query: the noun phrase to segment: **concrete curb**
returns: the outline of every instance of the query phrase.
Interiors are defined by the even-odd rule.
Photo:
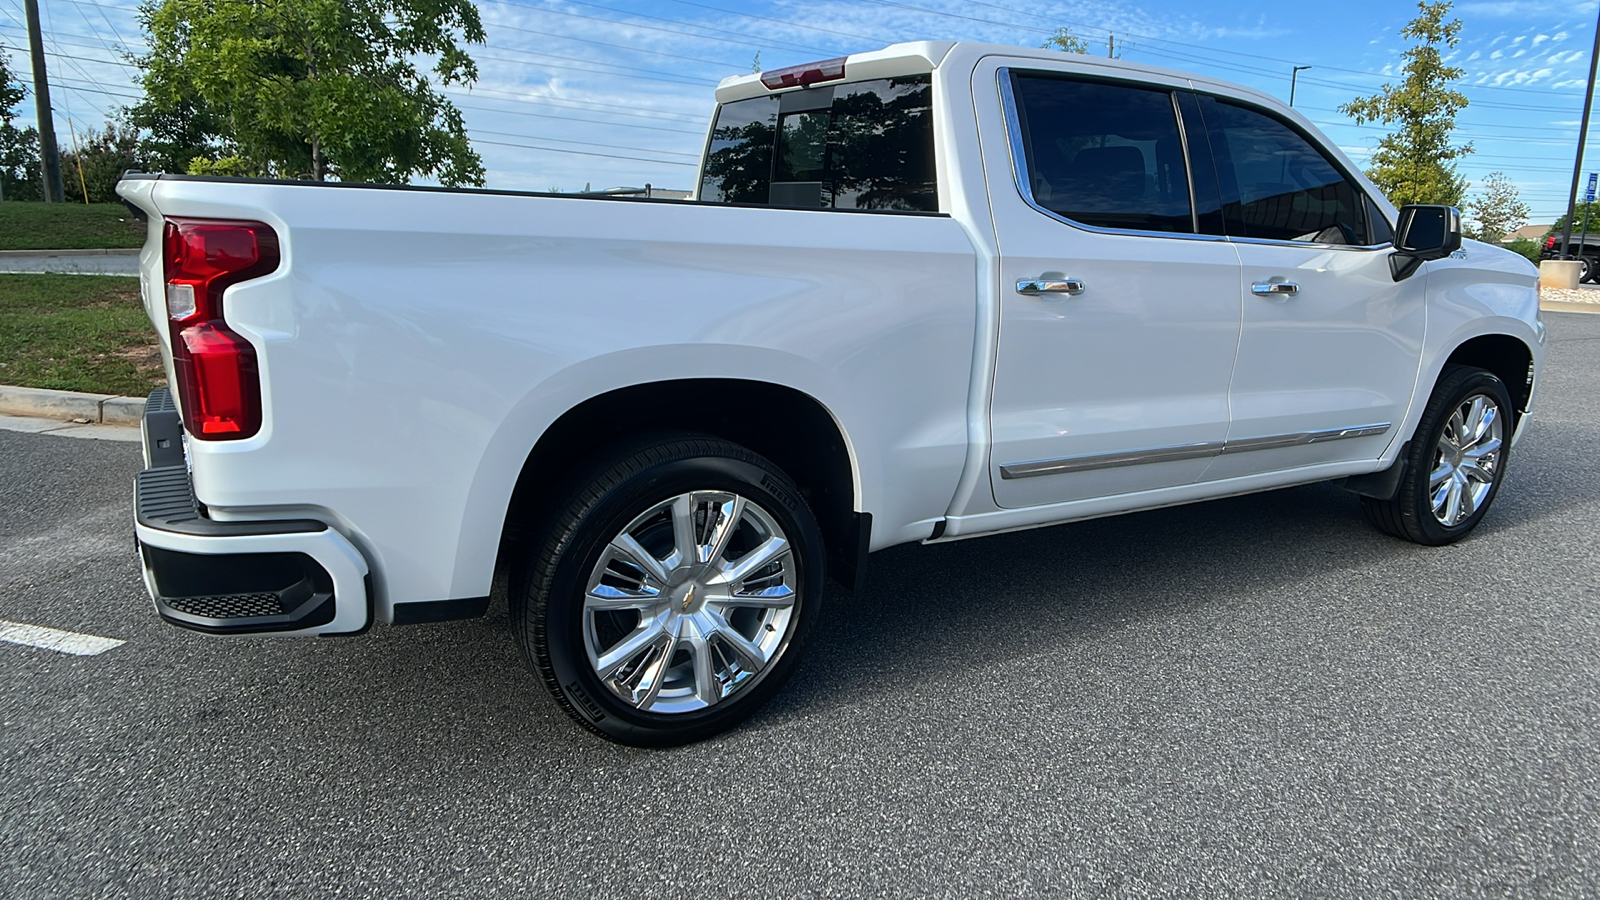
[[[137,256],[141,253],[141,249],[59,249],[47,250],[0,250],[0,259],[19,258],[45,258],[87,256]]]
[[[1547,312],[1564,312],[1586,314],[1600,314],[1600,304],[1595,304],[1563,301],[1541,300],[1540,309]]]
[[[0,385],[0,414],[71,421],[82,420],[95,424],[122,425],[136,425],[140,423],[145,403],[144,398],[139,398]]]

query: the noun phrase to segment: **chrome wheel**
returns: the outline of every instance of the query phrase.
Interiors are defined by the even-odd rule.
[[[1497,399],[1482,393],[1473,393],[1460,403],[1446,422],[1438,442],[1429,484],[1431,506],[1435,519],[1444,526],[1453,527],[1467,520],[1477,511],[1491,491],[1499,473],[1503,442],[1503,416]]]
[[[648,713],[672,714],[696,711],[721,703],[757,683],[784,648],[790,636],[800,581],[791,544],[777,520],[757,503],[730,491],[706,490],[683,493],[655,505],[632,520],[602,550],[586,581],[581,624],[589,663],[602,685],[629,707]]]

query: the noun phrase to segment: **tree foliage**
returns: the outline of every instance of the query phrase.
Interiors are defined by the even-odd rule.
[[[1498,243],[1508,234],[1525,225],[1532,210],[1523,202],[1514,184],[1503,172],[1493,172],[1485,178],[1482,190],[1469,205],[1469,212],[1478,224],[1472,236],[1479,240],[1491,243]]]
[[[1059,27],[1052,36],[1039,46],[1043,49],[1051,49],[1071,53],[1086,54],[1090,53],[1088,41],[1077,35],[1069,27]],[[1125,40],[1119,42],[1114,32],[1108,32],[1106,37],[1107,57],[1119,60],[1129,46]]]
[[[7,200],[42,200],[39,166],[38,135],[35,128],[17,128],[14,123],[18,106],[26,98],[26,90],[11,72],[9,58],[4,48],[0,46],[0,196]]]
[[[1589,203],[1584,203],[1580,196],[1574,208],[1573,226],[1572,231],[1575,238],[1580,233],[1583,223],[1587,221],[1591,232],[1600,232],[1600,201]],[[1552,226],[1550,232],[1559,236],[1564,230],[1568,217],[1563,213]]]
[[[1465,74],[1461,68],[1444,65],[1441,49],[1456,47],[1462,23],[1457,19],[1446,20],[1451,2],[1418,2],[1418,14],[1399,34],[1415,42],[1404,54],[1403,78],[1398,85],[1386,84],[1377,95],[1356,99],[1338,108],[1361,124],[1373,122],[1396,126],[1396,130],[1379,141],[1367,174],[1396,205],[1419,203],[1461,205],[1466,189],[1466,180],[1457,173],[1456,160],[1472,152],[1472,144],[1454,145],[1451,140],[1457,112],[1469,104],[1465,95],[1450,86]]]
[[[119,201],[114,189],[123,173],[130,169],[142,169],[141,146],[137,132],[125,123],[108,122],[103,131],[91,130],[75,137],[75,148],[62,154],[61,162],[65,199],[69,202],[111,203]]]
[[[1072,32],[1071,28],[1061,27],[1041,45],[1041,49],[1051,49],[1065,52],[1083,54],[1088,53],[1088,45],[1086,41]]]
[[[476,65],[458,43],[481,43],[485,36],[477,9],[470,0],[145,0],[140,13],[152,50],[138,59],[146,98],[129,110],[132,124],[151,133],[150,162],[166,170],[389,183],[409,181],[412,176],[434,176],[446,184],[483,184],[483,165],[467,138],[462,116],[413,62],[418,57],[435,60],[431,72],[441,84],[471,84],[477,77]]]

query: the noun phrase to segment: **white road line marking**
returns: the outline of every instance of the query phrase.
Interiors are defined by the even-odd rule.
[[[31,625],[4,620],[0,620],[0,641],[35,647],[73,655],[88,656],[98,655],[126,643],[120,640]]]

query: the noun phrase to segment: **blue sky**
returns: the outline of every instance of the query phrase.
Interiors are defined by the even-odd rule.
[[[481,75],[472,91],[452,91],[487,167],[489,187],[536,190],[635,185],[689,189],[718,79],[751,70],[754,58],[770,69],[916,39],[954,39],[1037,46],[1058,26],[1069,26],[1103,54],[1108,30],[1127,46],[1122,58],[1226,78],[1287,98],[1292,65],[1314,66],[1300,75],[1295,105],[1363,165],[1383,128],[1358,127],[1335,111],[1338,105],[1393,80],[1405,44],[1397,34],[1417,9],[1413,3],[1366,0],[1321,4],[1246,1],[1211,5],[1165,0],[1033,2],[1014,0],[479,0],[488,42],[471,48]],[[1549,222],[1565,208],[1597,5],[1543,0],[1478,0],[1454,5],[1464,31],[1451,63],[1467,69],[1461,87],[1472,103],[1458,118],[1458,139],[1476,145],[1460,170],[1475,183],[1493,170],[1508,173],[1534,210],[1534,222]],[[70,147],[67,118],[79,133],[138,96],[133,69],[117,61],[121,49],[142,49],[135,0],[41,0],[59,137]],[[0,0],[0,43],[9,49],[14,71],[27,75],[22,0]],[[1600,169],[1600,149],[1591,144],[1589,163]],[[21,117],[31,123],[31,97]]]

